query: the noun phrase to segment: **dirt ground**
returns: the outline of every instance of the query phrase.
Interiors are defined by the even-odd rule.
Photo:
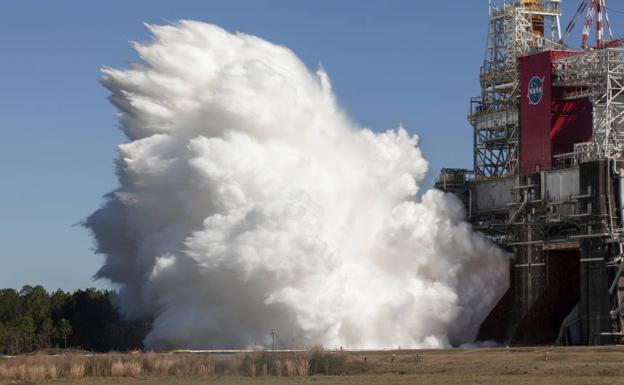
[[[255,378],[237,377],[189,378],[167,377],[110,378],[63,379],[44,382],[52,384],[82,385],[86,384],[103,385],[121,384],[152,385],[212,384],[217,385],[250,384],[313,384],[318,385],[377,384],[582,384],[624,384],[624,347],[614,346],[594,348],[561,348],[545,347],[535,348],[469,349],[426,351],[408,351],[349,353],[350,366],[356,374],[336,377],[316,376],[299,378],[291,377],[265,377]],[[0,385],[17,384],[25,384],[17,382],[0,381]]]

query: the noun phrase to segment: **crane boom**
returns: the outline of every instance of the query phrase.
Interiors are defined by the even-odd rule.
[[[585,11],[586,10],[589,3],[589,0],[582,0],[573,18],[567,26],[565,32],[565,33],[560,42],[563,44],[567,39],[570,35],[574,29],[578,20],[580,17]]]
[[[582,34],[581,45],[582,49],[597,49],[617,47],[624,45],[624,39],[614,39],[612,27],[608,13],[608,8],[606,4],[606,0],[582,0],[574,16],[566,28],[564,36],[561,38],[560,43],[564,44],[574,30],[581,15],[585,12],[587,13],[583,28]],[[592,47],[588,46],[589,38],[594,22],[594,17],[596,17],[596,45]],[[604,22],[606,21],[608,40],[605,39],[604,32]]]

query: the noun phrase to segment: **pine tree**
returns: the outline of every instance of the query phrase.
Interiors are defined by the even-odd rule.
[[[42,347],[49,348],[51,347],[52,337],[56,334],[56,329],[53,322],[51,318],[46,318],[43,322],[41,326],[41,330],[40,337],[41,341],[40,346]]]
[[[0,320],[0,354],[2,354],[6,353],[8,340],[7,337],[7,330],[3,323]]]
[[[64,318],[62,318],[59,323],[58,327],[57,328],[59,335],[64,341],[64,348],[67,349],[67,338],[73,333],[72,328],[68,320]]]
[[[34,348],[35,330],[35,324],[32,318],[28,315],[20,318],[18,326],[18,334],[19,332],[21,346],[19,347],[19,351],[24,352],[32,352]]]

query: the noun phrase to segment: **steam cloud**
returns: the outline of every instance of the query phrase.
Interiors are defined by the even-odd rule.
[[[506,255],[463,221],[464,209],[456,197],[432,190],[417,198],[418,185],[427,171],[427,164],[417,146],[419,140],[401,128],[380,133],[355,126],[337,105],[327,74],[321,68],[314,74],[288,49],[242,33],[231,34],[213,25],[182,20],[174,26],[148,26],[154,37],[150,42],[134,45],[143,62],[125,70],[103,68],[102,84],[112,92],[111,101],[118,108],[120,125],[130,142],[120,145],[117,170],[120,186],[86,222],[107,261],[95,277],[107,279],[120,286],[120,310],[129,317],[154,316],[155,323],[145,342],[149,348],[234,348],[267,343],[271,329],[277,330],[281,347],[302,347],[317,344],[355,348],[414,347],[441,347],[473,341],[480,323],[507,287]]]

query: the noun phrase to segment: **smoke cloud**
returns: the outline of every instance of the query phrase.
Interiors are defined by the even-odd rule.
[[[85,221],[106,261],[96,276],[120,285],[120,310],[130,318],[150,316],[156,320],[145,342],[148,348],[237,348],[268,343],[271,329],[278,331],[280,347],[302,347],[318,344],[344,348],[444,347],[473,341],[480,323],[507,287],[507,256],[464,221],[464,209],[456,197],[432,190],[417,198],[418,187],[429,167],[418,148],[418,138],[401,128],[380,133],[356,126],[337,105],[328,76],[321,68],[314,74],[288,49],[243,33],[230,33],[216,26],[193,21],[180,21],[175,25],[147,26],[153,35],[151,42],[133,44],[142,60],[127,69],[104,68],[101,83],[109,90],[128,143],[120,145],[116,166],[120,187],[107,196],[105,204]]]

